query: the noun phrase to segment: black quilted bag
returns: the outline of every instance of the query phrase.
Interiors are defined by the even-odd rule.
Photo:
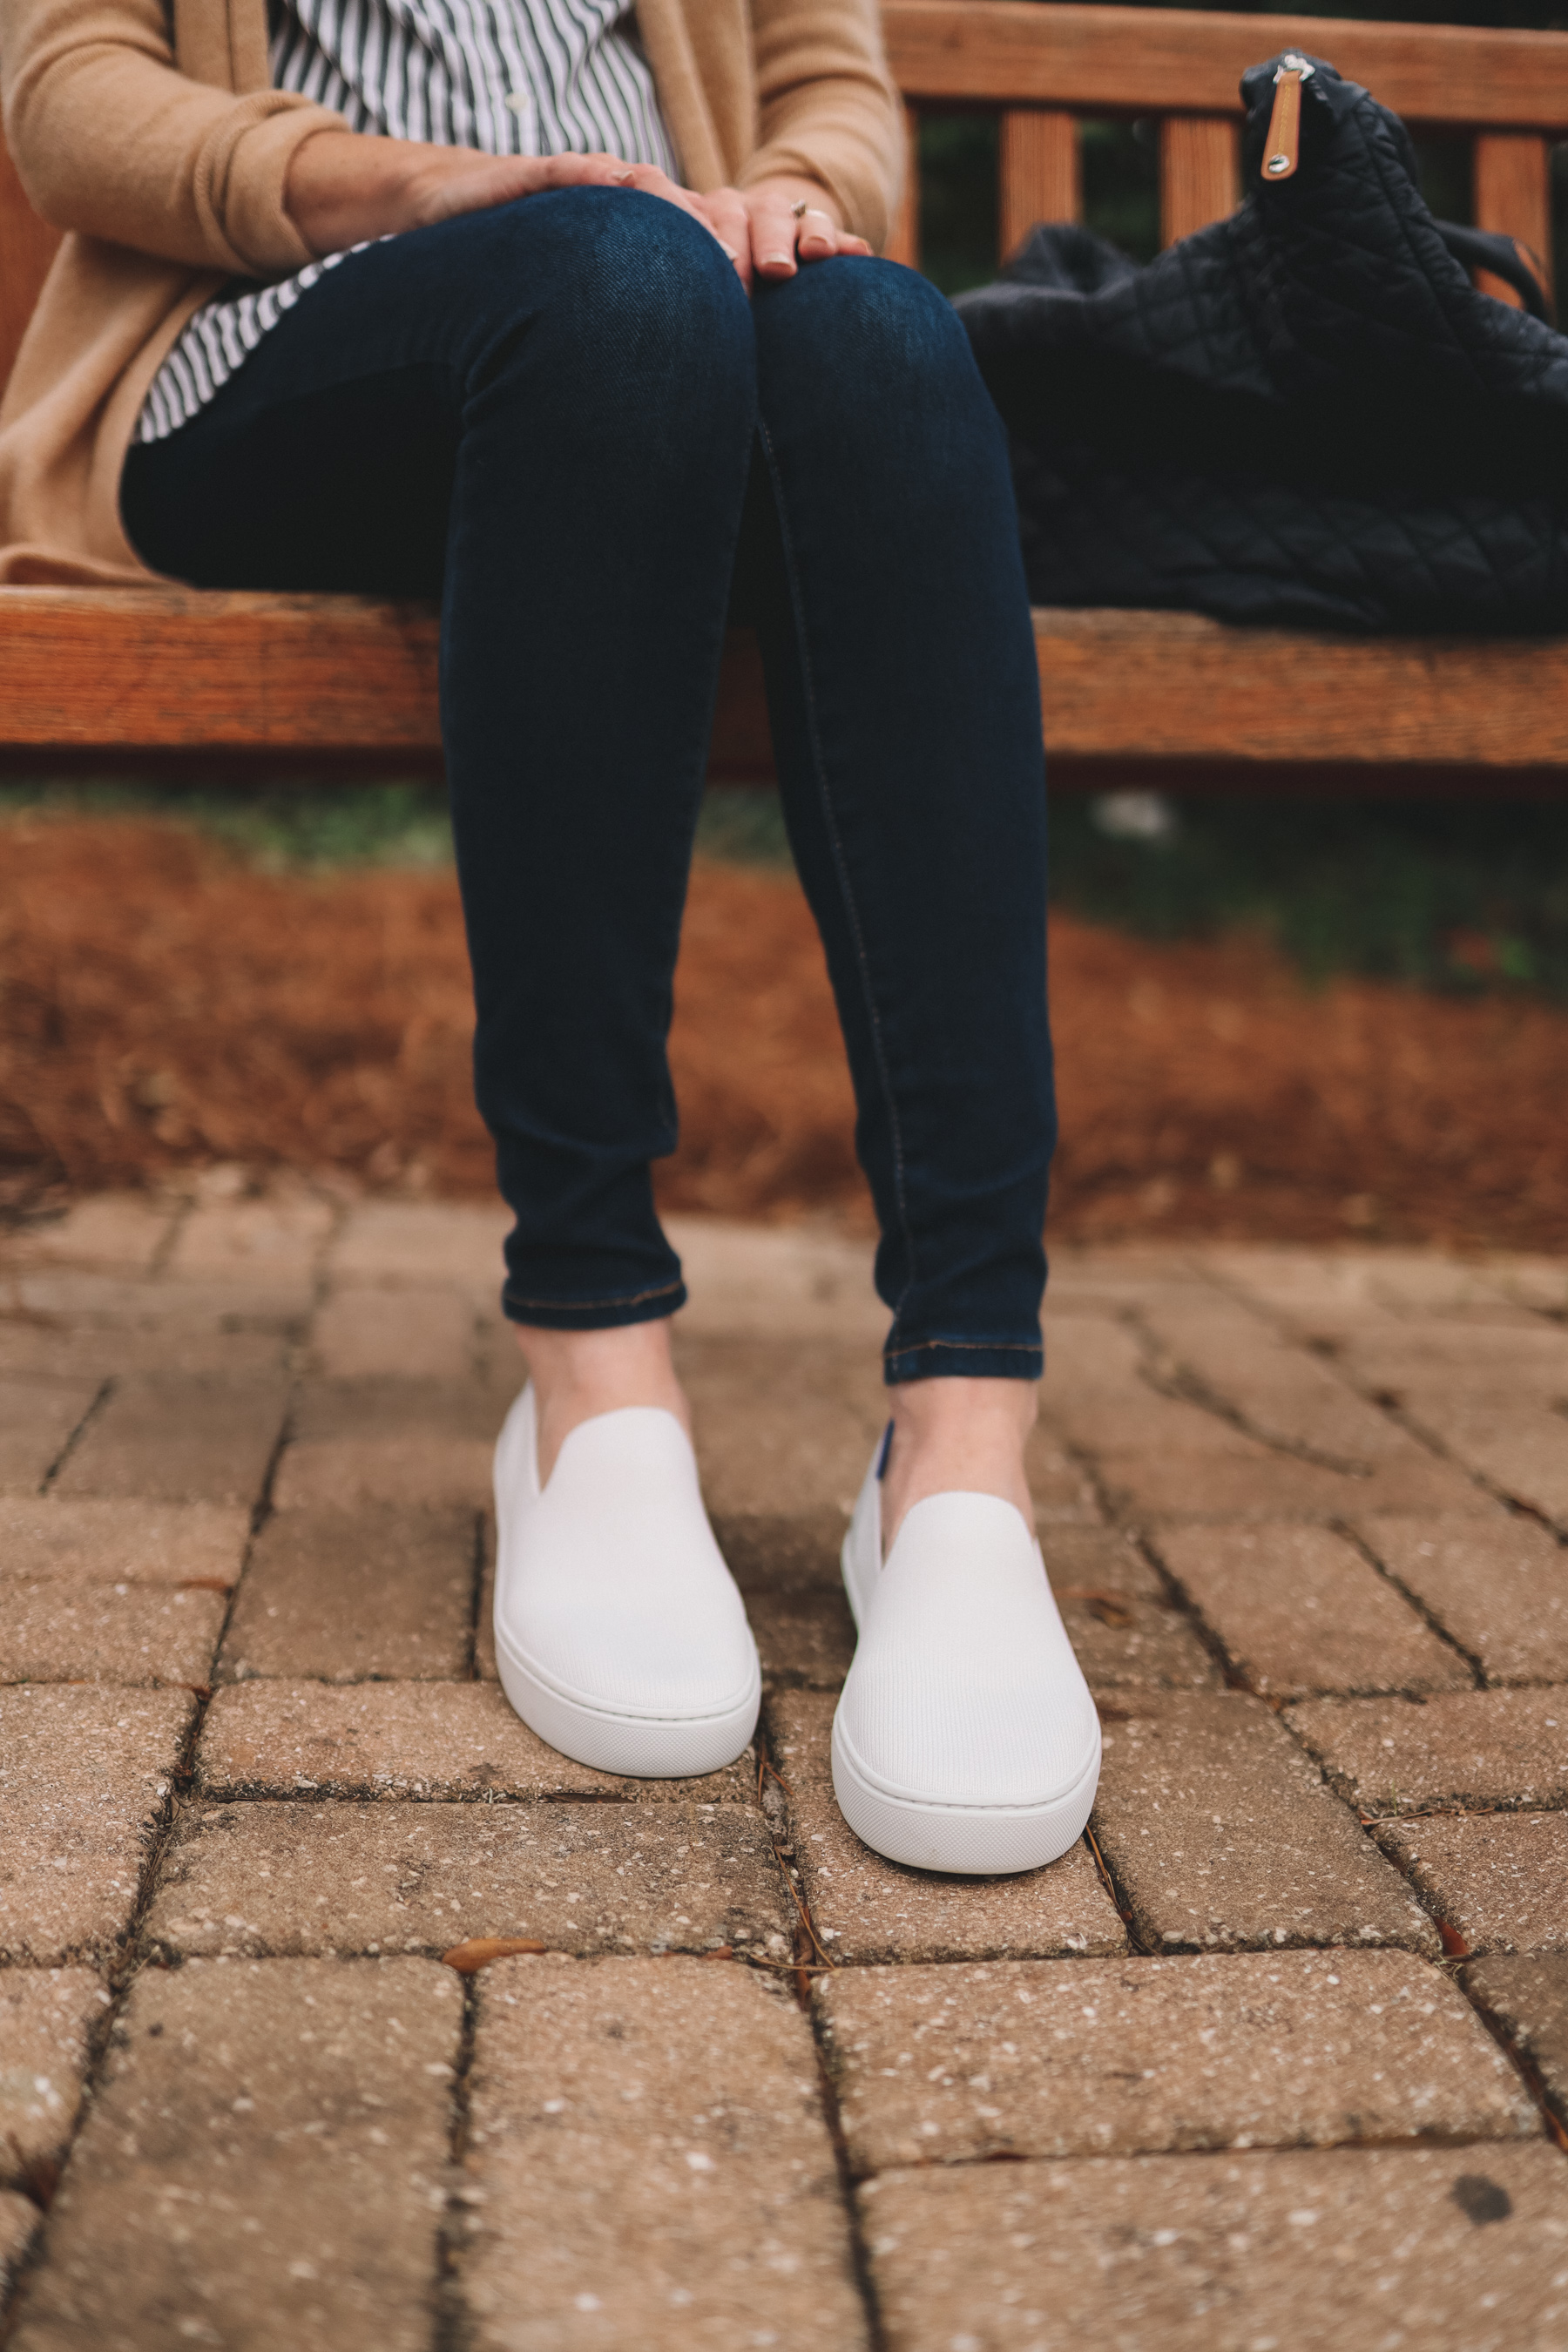
[[[1537,280],[1510,240],[1435,223],[1421,198],[1409,137],[1398,119],[1320,59],[1300,83],[1298,168],[1276,183],[1261,172],[1279,68],[1302,63],[1288,54],[1245,75],[1244,201],[1238,212],[1140,267],[1081,228],[1037,227],[993,285],[959,299],[957,308],[1010,431],[1029,592],[1042,604],[1196,609],[1232,621],[1380,631],[1554,632],[1568,629],[1568,341],[1547,324]],[[1531,308],[1518,310],[1476,289],[1468,270],[1479,265],[1512,280]]]

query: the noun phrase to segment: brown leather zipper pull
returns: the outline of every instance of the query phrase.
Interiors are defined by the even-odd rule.
[[[1309,60],[1296,53],[1286,53],[1275,73],[1276,92],[1265,147],[1261,175],[1273,182],[1293,175],[1298,168],[1300,142],[1300,96],[1302,85],[1315,69]]]

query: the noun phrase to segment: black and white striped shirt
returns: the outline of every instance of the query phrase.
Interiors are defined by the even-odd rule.
[[[336,110],[360,131],[507,155],[604,152],[679,176],[678,161],[626,0],[285,0],[273,9],[272,83]],[[196,415],[304,291],[345,257],[339,253],[310,264],[284,281],[210,302],[190,321],[166,358],[143,404],[137,438],[159,441]]]

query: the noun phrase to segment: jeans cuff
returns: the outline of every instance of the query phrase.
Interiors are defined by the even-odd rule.
[[[1037,1381],[1042,1378],[1044,1368],[1043,1343],[1038,1339],[1029,1342],[966,1341],[934,1339],[890,1346],[884,1353],[884,1381],[889,1386],[935,1377],[1002,1378]]]
[[[679,1278],[668,1285],[619,1297],[601,1300],[571,1300],[551,1301],[521,1296],[510,1280],[502,1287],[500,1302],[504,1317],[516,1323],[556,1330],[591,1330],[627,1327],[671,1316],[688,1301],[685,1282]]]

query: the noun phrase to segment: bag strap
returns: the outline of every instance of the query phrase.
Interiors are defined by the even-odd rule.
[[[1528,247],[1507,235],[1437,221],[1433,223],[1452,256],[1468,270],[1484,269],[1509,283],[1520,295],[1527,312],[1546,323],[1553,323],[1554,309],[1551,287],[1541,261]]]

